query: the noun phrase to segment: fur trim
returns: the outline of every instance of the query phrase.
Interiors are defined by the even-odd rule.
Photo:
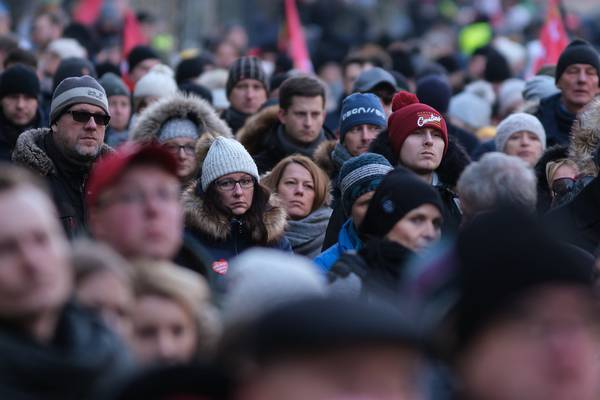
[[[594,154],[600,142],[600,99],[596,98],[585,106],[577,115],[571,129],[571,140],[568,152],[569,158],[577,164],[580,174],[586,176],[598,176],[598,167],[594,162]]]
[[[318,166],[325,171],[328,176],[332,176],[337,169],[338,168],[336,164],[332,159],[331,154],[339,140],[327,140],[319,144],[313,155],[313,159]]]
[[[265,141],[266,137],[279,122],[278,116],[279,110],[279,105],[273,105],[262,110],[247,119],[243,127],[237,132],[236,137],[239,142],[246,148],[251,155],[257,155],[262,149],[263,151],[262,145]]]
[[[216,240],[224,240],[228,238],[230,234],[230,223],[228,217],[222,214],[211,214],[204,208],[204,200],[197,195],[196,190],[198,182],[194,181],[184,192],[182,198],[186,225],[211,237]],[[276,242],[284,236],[287,217],[286,211],[279,200],[276,195],[272,194],[269,199],[269,208],[265,213],[263,220],[267,229],[268,241],[270,243]],[[258,231],[252,231],[251,235],[254,240],[258,240]]]
[[[148,141],[156,139],[160,129],[165,122],[173,117],[190,118],[199,125],[203,125],[205,132],[217,136],[233,137],[230,129],[224,121],[220,119],[218,115],[209,103],[202,99],[194,95],[185,95],[177,92],[176,94],[159,100],[148,107],[139,117],[134,127],[130,132],[130,139],[137,141]]]
[[[33,170],[44,176],[57,173],[56,168],[53,161],[49,157],[41,146],[46,135],[50,135],[52,132],[50,128],[39,128],[26,131],[19,135],[12,157],[14,162]],[[113,151],[113,149],[103,142],[99,155],[103,155]]]

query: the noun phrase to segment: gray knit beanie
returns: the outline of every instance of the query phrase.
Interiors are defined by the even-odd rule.
[[[72,105],[82,103],[95,105],[103,109],[106,114],[110,115],[106,93],[103,87],[92,77],[88,75],[80,77],[72,77],[64,79],[57,87],[54,92],[50,108],[50,120],[52,124]]]
[[[217,137],[210,147],[202,165],[201,182],[202,190],[205,191],[212,182],[221,177],[228,174],[241,172],[246,173],[252,176],[258,181],[259,175],[257,167],[254,161],[243,145],[234,139],[222,137]]]
[[[234,86],[240,81],[244,79],[251,79],[256,80],[262,83],[267,94],[269,90],[269,83],[265,72],[259,59],[255,57],[250,57],[246,56],[240,58],[233,62],[229,69],[227,82],[226,85],[226,93],[228,98]]]
[[[169,140],[177,138],[190,138],[195,140],[199,137],[198,128],[192,121],[186,118],[172,118],[163,124],[160,129],[157,136],[160,143],[164,143]]]
[[[107,72],[97,81],[102,85],[106,92],[107,97],[116,96],[125,96],[129,97],[131,93],[129,89],[121,79],[115,74],[111,72]]]
[[[525,113],[515,113],[502,120],[498,126],[497,125],[495,140],[496,150],[503,152],[507,141],[513,133],[521,131],[526,131],[536,134],[542,145],[542,150],[544,150],[546,146],[546,134],[544,128],[539,120],[535,116]]]

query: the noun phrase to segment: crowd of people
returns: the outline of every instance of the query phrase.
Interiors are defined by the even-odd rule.
[[[345,56],[340,68],[343,93],[330,104],[335,87],[318,73],[304,73],[283,62],[270,72],[267,57],[224,41],[237,54],[226,63],[208,51],[169,63],[150,45],[139,45],[113,63],[87,51],[88,44],[68,36],[54,10],[41,10],[33,19],[57,26],[43,38],[37,31],[32,49],[6,48],[13,36],[0,37],[0,327],[0,397],[4,399],[104,399],[359,400],[593,400],[600,397],[600,263],[600,55],[594,44],[577,37],[562,51],[556,65],[546,65],[530,78],[507,54],[507,37],[499,37],[465,54],[466,65],[451,71],[449,59],[428,60],[411,76],[384,61],[401,56],[396,43],[374,51],[372,45],[358,46]]]

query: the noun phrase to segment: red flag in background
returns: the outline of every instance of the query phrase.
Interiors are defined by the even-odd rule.
[[[127,9],[124,14],[123,31],[123,42],[122,53],[125,58],[133,48],[138,45],[144,44],[148,44],[148,39],[145,35],[142,30],[139,22],[135,14],[131,9]]]
[[[297,6],[295,0],[285,0],[286,29],[287,33],[287,51],[294,64],[294,68],[303,72],[308,73],[312,72],[313,68],[307,48],[306,42],[302,25],[299,16]]]
[[[85,25],[90,25],[94,23],[98,17],[104,0],[80,0],[73,13],[73,19],[76,21]]]
[[[545,65],[555,65],[558,61],[560,55],[569,42],[568,36],[564,27],[559,8],[559,0],[549,0],[546,20],[540,33],[540,43],[543,50],[542,55],[534,62],[533,71],[535,74],[539,69]]]

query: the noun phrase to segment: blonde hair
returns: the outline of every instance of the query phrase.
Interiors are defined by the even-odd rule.
[[[275,193],[282,177],[288,165],[294,163],[298,164],[308,170],[313,180],[315,196],[311,209],[311,213],[325,205],[329,205],[330,201],[330,180],[323,170],[314,162],[310,158],[298,154],[294,154],[279,161],[271,171],[261,179],[261,183],[268,187],[271,191]]]
[[[198,345],[198,355],[209,355],[215,346],[221,331],[221,325],[217,311],[210,301],[210,290],[206,281],[200,274],[167,261],[146,261],[137,261],[134,265],[136,271],[134,289],[136,298],[151,295],[167,298],[174,301],[184,308],[193,318],[197,329]]]
[[[549,161],[546,165],[546,177],[549,187],[551,186],[552,179],[558,169],[563,166],[569,166],[573,168],[578,171],[577,163],[570,159],[564,158],[553,161]]]

